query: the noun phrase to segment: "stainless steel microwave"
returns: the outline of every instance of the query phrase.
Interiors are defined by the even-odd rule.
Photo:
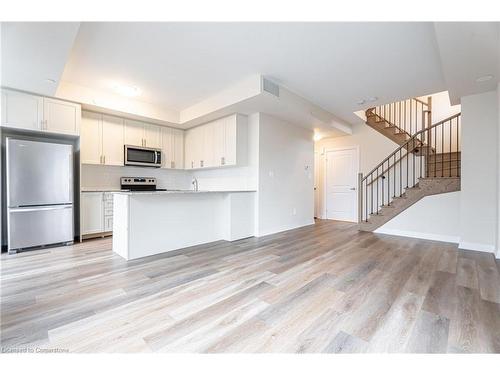
[[[124,145],[124,157],[125,165],[132,166],[157,167],[161,167],[162,163],[162,151],[159,149],[128,145]]]

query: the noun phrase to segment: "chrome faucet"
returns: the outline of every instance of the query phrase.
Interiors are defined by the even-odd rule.
[[[193,178],[192,182],[191,182],[193,186],[194,191],[198,191],[198,182],[197,178]]]

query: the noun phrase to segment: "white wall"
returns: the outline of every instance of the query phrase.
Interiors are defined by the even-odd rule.
[[[353,124],[353,135],[323,139],[315,143],[315,150],[318,154],[318,161],[321,165],[317,168],[319,175],[317,181],[317,193],[320,218],[326,218],[324,196],[324,175],[325,151],[351,147],[359,147],[360,159],[360,171],[365,175],[375,167],[386,157],[398,147],[397,144],[379,133],[364,123]]]
[[[257,199],[257,214],[256,233],[260,236],[312,224],[314,223],[314,186],[313,171],[314,155],[313,134],[311,130],[299,127],[265,114],[260,114],[259,135],[259,181]]]
[[[449,193],[424,197],[424,198],[376,230],[375,233],[380,233],[449,242],[458,243],[460,238],[460,192]]]
[[[498,128],[497,126],[498,138],[497,151],[498,155],[497,184],[498,191],[497,198],[497,203],[498,201],[497,208],[497,248],[496,257],[500,259],[500,82],[497,87],[497,96],[498,100],[497,104],[498,108]],[[499,42],[500,44],[500,37]]]
[[[404,213],[393,219],[380,228],[381,232],[421,238],[432,238],[437,240],[458,242],[457,238],[459,230],[459,218],[458,214],[460,206],[459,194],[440,194],[432,197],[428,197],[406,211],[418,218],[413,224],[409,214]],[[360,151],[360,172],[366,175],[386,157],[399,146],[364,123],[360,123],[353,126],[353,134],[348,136],[324,139],[315,143],[315,151],[323,154],[326,149],[343,148],[353,146],[358,146]],[[320,209],[321,217],[325,219],[324,186],[324,167],[319,167],[319,189]],[[457,107],[448,106],[441,112],[440,116],[448,117],[451,111],[456,111]],[[427,213],[434,217],[429,220],[423,219]],[[320,160],[321,166],[324,166],[324,156],[322,154]],[[427,224],[432,222],[432,226]],[[442,210],[438,208],[447,208]]]
[[[83,164],[81,170],[81,186],[83,190],[88,189],[120,189],[120,177],[124,176],[153,177],[157,178],[157,185],[159,188],[176,189],[191,189],[191,174],[187,171],[156,168],[126,167],[93,165],[87,165]]]
[[[498,161],[498,99],[496,91],[463,97],[461,101],[462,107],[462,151],[460,215],[460,248],[474,250],[494,252],[496,245],[496,233],[498,229],[497,219],[498,179],[499,168]]]
[[[199,187],[200,190],[258,190],[258,176],[259,128],[259,112],[249,116],[247,121],[248,127],[248,150],[247,165],[239,167],[233,167],[194,171],[192,172],[193,176],[198,179]]]

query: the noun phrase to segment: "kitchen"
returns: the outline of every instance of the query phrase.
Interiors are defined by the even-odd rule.
[[[111,235],[115,232],[113,251],[129,259],[222,239],[233,240],[253,235],[253,215],[246,209],[240,218],[234,205],[253,205],[253,189],[236,190],[219,189],[202,190],[192,173],[196,170],[241,167],[247,165],[247,116],[234,114],[186,131],[97,112],[82,110],[79,104],[34,95],[13,90],[2,89],[3,104],[2,135],[6,145],[7,248],[10,254],[28,248],[64,243],[73,244],[73,239],[80,240]],[[75,189],[75,195],[53,200],[55,205],[68,204],[74,215],[56,216],[51,220],[47,212],[39,220],[27,220],[25,216],[35,208],[47,210],[47,192],[68,191],[68,185]],[[80,160],[61,180],[61,167],[56,161],[62,160],[55,144],[38,142],[43,135],[51,142],[66,141],[66,158]],[[127,213],[128,200],[132,201],[150,199],[162,206],[155,217],[151,209]],[[220,217],[227,211],[227,221],[205,233],[199,229],[217,222],[211,217],[195,223],[192,218],[203,218],[203,200],[208,204],[206,213]],[[147,218],[148,226],[135,233],[129,225],[124,223],[125,217],[131,217],[142,223]],[[129,256],[125,239],[138,237],[139,233],[146,234],[133,251],[134,256]],[[154,223],[161,222],[161,212],[173,215],[169,226],[152,227]],[[29,146],[30,155],[25,161],[14,151],[14,146],[21,147]],[[197,215],[180,222],[180,214],[197,210]],[[144,233],[147,228],[163,231],[164,236],[159,237]],[[143,244],[144,238],[157,239],[155,246],[149,244],[146,251]],[[44,223],[76,223],[69,231],[70,224],[52,226],[52,232]],[[36,181],[52,181],[52,185],[32,185]],[[31,186],[26,192],[19,191],[19,186]],[[180,200],[184,202],[173,211],[173,204]],[[165,238],[176,238],[173,244],[165,243]],[[24,216],[16,221],[19,210],[24,210]],[[227,201],[219,212],[220,201]],[[185,240],[180,239],[180,232],[185,233]],[[57,178],[65,185],[58,187]],[[179,223],[180,227],[174,227],[172,223]],[[170,228],[172,233],[164,232]]]

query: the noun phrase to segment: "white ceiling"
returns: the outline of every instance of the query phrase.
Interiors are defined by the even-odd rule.
[[[361,121],[352,113],[372,105],[448,90],[455,103],[461,96],[494,89],[500,73],[498,23],[271,23],[105,23],[2,23],[2,85],[53,96],[58,86],[45,81],[50,78],[97,92],[114,94],[113,87],[117,82],[137,86],[143,91],[137,100],[177,113],[221,92],[250,76],[264,75],[343,120],[352,123]],[[474,80],[483,73],[496,75],[492,81],[478,85]],[[377,96],[379,101],[359,106],[357,101]]]
[[[11,23],[1,22],[1,85],[38,93],[50,96],[54,95],[79,28],[79,23],[67,23],[63,22],[57,23],[50,22],[32,23]],[[47,79],[54,79],[54,83],[47,81]]]
[[[438,43],[445,81],[450,94],[450,99],[453,104],[459,103],[462,96],[488,91],[495,90],[500,76],[500,28],[497,22],[440,22],[435,24],[435,30]],[[476,78],[492,74],[493,78],[489,81],[476,82]]]
[[[139,99],[180,110],[196,103],[249,75],[263,74],[348,122],[360,121],[352,114],[361,107],[356,104],[360,99],[375,96],[382,102],[441,91],[445,89],[432,23],[82,23],[62,79],[77,84],[103,90],[112,90],[115,81],[139,86],[143,92]]]

